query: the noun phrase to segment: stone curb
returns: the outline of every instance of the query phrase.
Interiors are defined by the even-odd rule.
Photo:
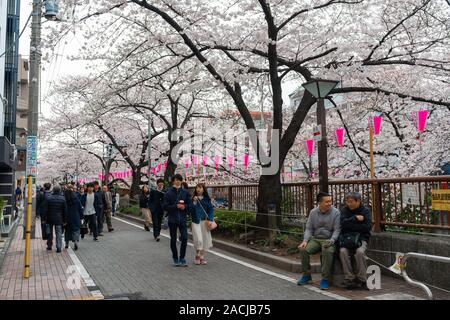
[[[18,217],[14,220],[13,225],[10,230],[7,237],[1,237],[4,241],[4,245],[2,249],[0,251],[0,269],[2,268],[3,262],[8,251],[11,243],[15,236],[17,228],[20,224],[21,216],[19,213],[19,217]]]
[[[247,258],[272,266],[276,267],[283,270],[294,273],[301,273],[301,263],[293,261],[289,259],[284,258],[275,256],[268,253],[262,252],[257,251],[243,246],[231,243],[221,240],[213,239],[213,247],[215,247],[241,256]],[[144,224],[144,220],[140,218],[121,213],[116,212],[116,216],[121,217],[139,224]],[[321,273],[321,268],[320,263],[311,263],[311,273]],[[192,239],[192,235],[190,231],[188,231],[189,239]]]

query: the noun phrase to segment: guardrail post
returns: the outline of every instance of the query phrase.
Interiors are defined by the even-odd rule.
[[[375,181],[372,185],[373,205],[372,203],[373,209],[373,216],[374,228],[374,232],[378,233],[381,232],[382,210],[381,188],[381,183]]]
[[[232,186],[229,186],[228,189],[228,210],[232,210],[233,206],[232,207],[233,203],[232,188]]]
[[[313,191],[313,184],[308,184],[304,187],[306,187],[306,194],[307,200],[306,198],[307,209],[307,213],[305,214],[309,215],[309,212],[314,208]]]

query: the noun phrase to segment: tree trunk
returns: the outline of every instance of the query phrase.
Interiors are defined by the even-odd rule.
[[[174,176],[177,166],[177,164],[173,162],[172,157],[172,152],[176,145],[177,145],[177,141],[170,141],[169,147],[170,149],[169,150],[168,165],[166,170],[164,174],[164,180],[170,182],[171,178]]]
[[[130,199],[132,199],[137,195],[139,195],[140,191],[141,176],[140,175],[140,168],[136,168],[138,169],[133,169],[132,176],[132,183],[130,189]]]
[[[167,169],[164,174],[164,180],[170,182],[171,178],[174,176],[177,166],[172,160],[173,159],[169,158],[168,163]]]
[[[278,217],[273,214],[281,214],[281,190],[280,171],[276,175],[262,175],[259,180],[258,191],[257,208],[256,225],[261,228],[276,229],[277,227],[277,219]],[[263,229],[256,230],[257,234],[268,236],[272,238],[275,232]],[[268,215],[271,208],[271,215]]]

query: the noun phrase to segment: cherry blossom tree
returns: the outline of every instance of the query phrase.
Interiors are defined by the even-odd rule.
[[[106,0],[90,4],[91,11],[74,24],[64,25],[54,34],[58,36],[73,28],[83,28],[89,36],[99,30],[87,28],[88,18],[99,19],[104,29],[114,30],[116,35],[104,43],[98,42],[95,47],[104,53],[129,30],[128,39],[144,37],[146,45],[166,48],[172,53],[163,59],[164,72],[196,59],[203,69],[191,73],[194,77],[205,73],[209,75],[209,81],[222,88],[233,102],[248,130],[256,128],[250,112],[255,109],[255,89],[257,80],[266,79],[258,88],[271,91],[266,103],[273,113],[272,129],[280,132],[279,138],[271,143],[280,145],[278,157],[280,168],[275,174],[261,176],[259,180],[258,212],[267,212],[268,203],[276,203],[278,211],[281,196],[280,171],[315,100],[310,94],[304,94],[288,122],[283,120],[283,83],[290,81],[305,82],[317,77],[341,80],[341,86],[333,90],[330,94],[344,94],[348,97],[355,93],[364,93],[369,101],[379,94],[400,97],[411,111],[419,102],[447,112],[450,108],[448,79],[450,62],[448,58],[449,47],[450,7],[446,1],[416,0],[370,0],[316,0],[304,1],[246,0],[229,2],[199,0],[194,3],[189,0],[180,1],[162,0],[149,1],[143,0]],[[258,216],[258,222],[262,225],[269,223],[263,216]],[[366,103],[364,107],[368,109],[373,105]],[[271,166],[261,161],[263,167]],[[73,4],[68,0],[64,4]]]

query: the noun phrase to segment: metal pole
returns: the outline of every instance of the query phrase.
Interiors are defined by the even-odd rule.
[[[152,175],[151,168],[152,163],[151,154],[151,127],[152,121],[151,116],[149,116],[148,121],[148,187],[150,191],[152,189],[151,178],[151,173]]]
[[[328,179],[327,146],[326,121],[326,113],[323,99],[319,98],[317,101],[317,123],[321,128],[321,135],[322,133],[321,139],[318,143],[318,151],[319,173],[319,181],[320,191],[328,192]]]
[[[34,136],[38,137],[38,123],[40,100],[39,90],[40,86],[41,55],[41,30],[42,0],[33,0],[32,6],[32,26],[30,48],[30,66],[29,77],[30,81],[29,86],[29,95],[28,118],[27,122],[28,132],[28,136]],[[29,199],[32,204],[32,211],[33,217],[35,217],[36,207],[36,199]],[[35,219],[33,219],[31,229],[34,239],[35,225]],[[34,176],[31,186],[33,186],[34,180]],[[36,142],[36,151],[37,149],[37,140]]]
[[[28,279],[30,275],[30,256],[31,234],[32,212],[32,189],[33,185],[32,182],[33,178],[30,174],[28,177],[28,200],[27,204],[26,227],[26,239],[25,248],[24,279]]]
[[[369,126],[370,145],[370,162],[371,178],[373,179],[375,178],[374,169],[374,153],[373,136],[373,130],[371,122]]]
[[[370,152],[370,175],[371,179],[374,179],[375,175],[374,174],[374,164],[373,143],[373,132],[372,119],[370,119],[369,124],[369,130]],[[376,216],[375,215],[376,200],[375,195],[375,190],[376,186],[373,182],[371,189],[372,203],[371,209],[372,207],[372,221],[378,221]],[[375,232],[379,232],[379,224],[375,222],[374,226],[374,230]]]

